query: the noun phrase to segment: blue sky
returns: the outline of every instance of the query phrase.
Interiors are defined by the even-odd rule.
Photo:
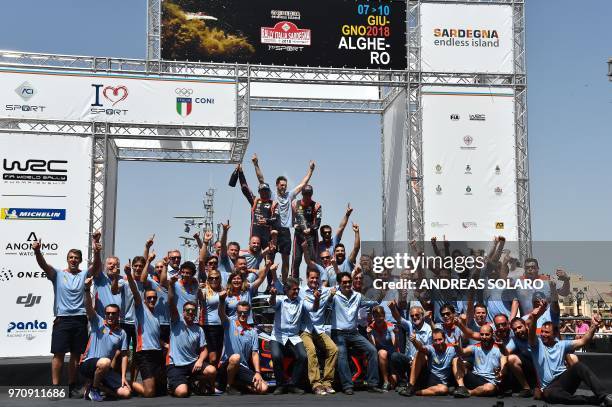
[[[612,1],[590,0],[580,7],[568,0],[527,1],[527,46],[530,172],[533,239],[538,240],[610,240],[612,196],[609,178],[609,152],[612,148],[612,85],[606,78],[606,61],[612,54],[609,18],[612,13]],[[325,222],[336,227],[348,201],[355,207],[354,220],[362,226],[364,239],[377,240],[381,234],[380,141],[379,116],[374,115],[253,112],[251,140],[247,154],[247,178],[254,186],[255,180],[249,158],[256,151],[269,180],[283,173],[294,183],[305,174],[309,158],[318,162],[314,177],[315,197],[323,203]],[[203,192],[210,186],[217,188],[216,222],[232,216],[231,237],[245,244],[248,232],[248,206],[238,189],[232,190],[226,184],[232,169],[229,165],[121,163],[115,252],[123,259],[139,254],[143,242],[150,233],[157,233],[157,248],[161,251],[178,245],[177,236],[184,234],[182,223],[173,220],[171,216],[201,213]],[[20,0],[3,4],[0,28],[0,48],[34,52],[137,58],[145,58],[146,32],[146,4],[144,0],[119,1],[59,0],[52,2]]]

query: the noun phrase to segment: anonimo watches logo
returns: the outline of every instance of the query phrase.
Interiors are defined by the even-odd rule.
[[[67,181],[67,167],[68,161],[64,160],[26,159],[28,160],[9,160],[4,157],[2,165],[3,172],[2,179],[10,182],[14,181],[19,182],[38,182],[63,183]]]
[[[35,256],[31,245],[38,239],[34,231],[30,233],[24,241],[12,241],[7,243],[4,249],[4,254],[8,256]],[[41,250],[45,256],[56,256],[58,253],[59,246],[57,242],[42,241],[41,246]]]

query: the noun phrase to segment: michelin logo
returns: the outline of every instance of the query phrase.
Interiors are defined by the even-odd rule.
[[[0,219],[5,220],[66,220],[66,209],[51,209],[29,208],[1,208],[0,213]]]

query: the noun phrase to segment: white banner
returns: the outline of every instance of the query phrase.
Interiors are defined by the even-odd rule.
[[[511,5],[426,3],[420,5],[421,37],[421,70],[433,72],[453,72],[506,73],[510,74],[514,72],[513,39],[513,11]]]
[[[493,235],[502,235],[512,242],[518,239],[517,216],[514,115],[514,94],[511,88],[423,87],[422,98],[423,114],[422,118],[423,140],[423,186],[425,238],[446,236],[449,241],[490,241]]]
[[[40,73],[28,71],[2,70],[0,74],[0,116],[4,117],[28,119],[96,121],[123,123],[235,127],[237,122],[236,82],[223,80],[212,81],[153,78],[133,75],[129,76],[118,76],[83,74],[68,74],[48,72]]]
[[[54,298],[52,284],[37,265],[31,246],[34,240],[41,239],[43,252],[48,263],[57,268],[65,268],[67,251],[72,248],[80,249],[87,257],[90,203],[92,139],[87,137],[13,134],[0,134],[0,307],[4,310],[0,314],[0,357],[49,355],[50,351]],[[86,256],[80,267],[87,268]]]

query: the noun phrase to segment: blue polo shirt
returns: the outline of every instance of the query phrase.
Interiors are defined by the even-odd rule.
[[[135,324],[135,313],[134,300],[133,295],[128,282],[125,276],[123,280],[119,280],[119,290],[121,297],[121,322],[128,324]],[[136,280],[135,282],[140,293],[142,298],[144,298],[144,286],[142,282]]]
[[[241,364],[248,367],[253,353],[259,351],[257,331],[252,327],[250,325],[244,326],[240,324],[236,317],[231,317],[222,323],[225,331],[224,338],[224,345],[222,357],[219,359],[223,362],[227,361],[231,355],[236,354],[240,355],[241,360],[240,361]]]
[[[147,286],[156,291],[158,298],[157,302],[155,306],[155,311],[154,313],[157,317],[159,319],[160,325],[170,325],[170,313],[168,299],[168,293],[167,288],[163,286],[155,280],[149,276],[147,280]]]
[[[185,366],[195,362],[199,357],[201,349],[206,346],[206,341],[204,333],[201,327],[195,322],[189,325],[185,323],[180,315],[175,321],[171,321],[170,328],[170,349],[168,353],[167,365]]]
[[[111,330],[105,323],[104,319],[97,315],[96,318],[90,320],[90,328],[91,330],[86,350],[84,353],[85,357],[83,360],[84,361],[94,358],[107,358],[112,359],[115,355],[117,350],[128,350],[128,345],[127,336],[124,330],[119,327],[115,330]]]
[[[452,361],[456,356],[455,347],[447,345],[444,352],[438,353],[432,345],[426,345],[425,347],[428,357],[428,366],[431,373],[442,383],[446,385],[449,385],[449,380],[452,374]]]
[[[462,333],[461,329],[457,326],[454,326],[452,330],[448,330],[440,323],[434,325],[436,326],[434,327],[442,329],[444,331],[445,341],[447,344],[454,345],[460,343],[461,337],[462,337]]]
[[[359,310],[365,308],[370,308],[378,304],[377,302],[364,299],[360,293],[351,290],[351,295],[347,298],[341,291],[337,291],[333,298],[332,305],[332,329],[350,331],[357,330]]]
[[[197,280],[193,279],[185,284],[182,279],[180,279],[174,283],[174,288],[176,305],[180,315],[183,309],[184,304],[189,301],[193,302],[197,304],[197,294],[199,289],[199,285]]]
[[[558,341],[551,347],[544,345],[541,339],[537,337],[537,343],[530,347],[532,359],[540,381],[542,389],[546,388],[552,381],[567,370],[565,363],[565,355],[573,350],[572,344],[573,340],[564,340]]]
[[[113,294],[111,288],[112,284],[112,280],[105,273],[101,273],[93,280],[95,291],[95,309],[98,314],[103,318],[105,313],[104,308],[110,304],[115,304],[121,307],[121,293]]]
[[[54,316],[71,316],[86,315],[84,299],[84,284],[87,277],[87,270],[81,270],[77,273],[73,274],[66,270],[59,270],[54,268],[55,273],[53,279],[48,278],[52,281],[54,292]]]
[[[276,302],[273,307],[275,314],[272,336],[274,340],[284,345],[290,340],[294,344],[301,342],[299,335],[301,330],[301,320],[303,315],[312,311],[312,304],[306,303],[303,299],[298,296],[292,301],[286,296],[277,296]]]
[[[414,332],[419,341],[425,346],[432,344],[432,330],[430,325],[424,322],[422,324],[420,328],[416,327],[413,323],[406,320],[407,319],[401,318],[401,325],[406,331],[406,345],[405,354],[412,359],[414,359],[418,351],[409,339]]]
[[[320,287],[321,296],[319,302],[319,307],[317,311],[310,311],[303,316],[303,328],[304,332],[319,334],[325,333],[325,325],[328,307],[331,303],[331,298],[330,294],[331,288],[327,287]],[[311,305],[311,309],[314,302],[314,291],[308,287],[306,287],[301,289],[300,294],[306,304],[307,303]]]
[[[207,288],[203,290],[204,297],[203,304],[204,309],[202,311],[202,321],[203,325],[217,325],[217,326],[221,325],[221,321],[218,312],[219,304],[220,302],[218,293],[213,291],[211,295]]]
[[[147,306],[142,303],[138,304],[135,304],[135,311],[136,341],[136,351],[151,350],[161,350],[160,341],[160,322],[157,316],[149,310]]]
[[[498,382],[495,373],[496,369],[500,368],[502,354],[498,347],[495,344],[491,349],[487,350],[483,349],[479,344],[471,345],[468,347],[471,348],[474,356],[474,364],[473,373],[483,378],[488,382],[492,384],[497,384]]]

